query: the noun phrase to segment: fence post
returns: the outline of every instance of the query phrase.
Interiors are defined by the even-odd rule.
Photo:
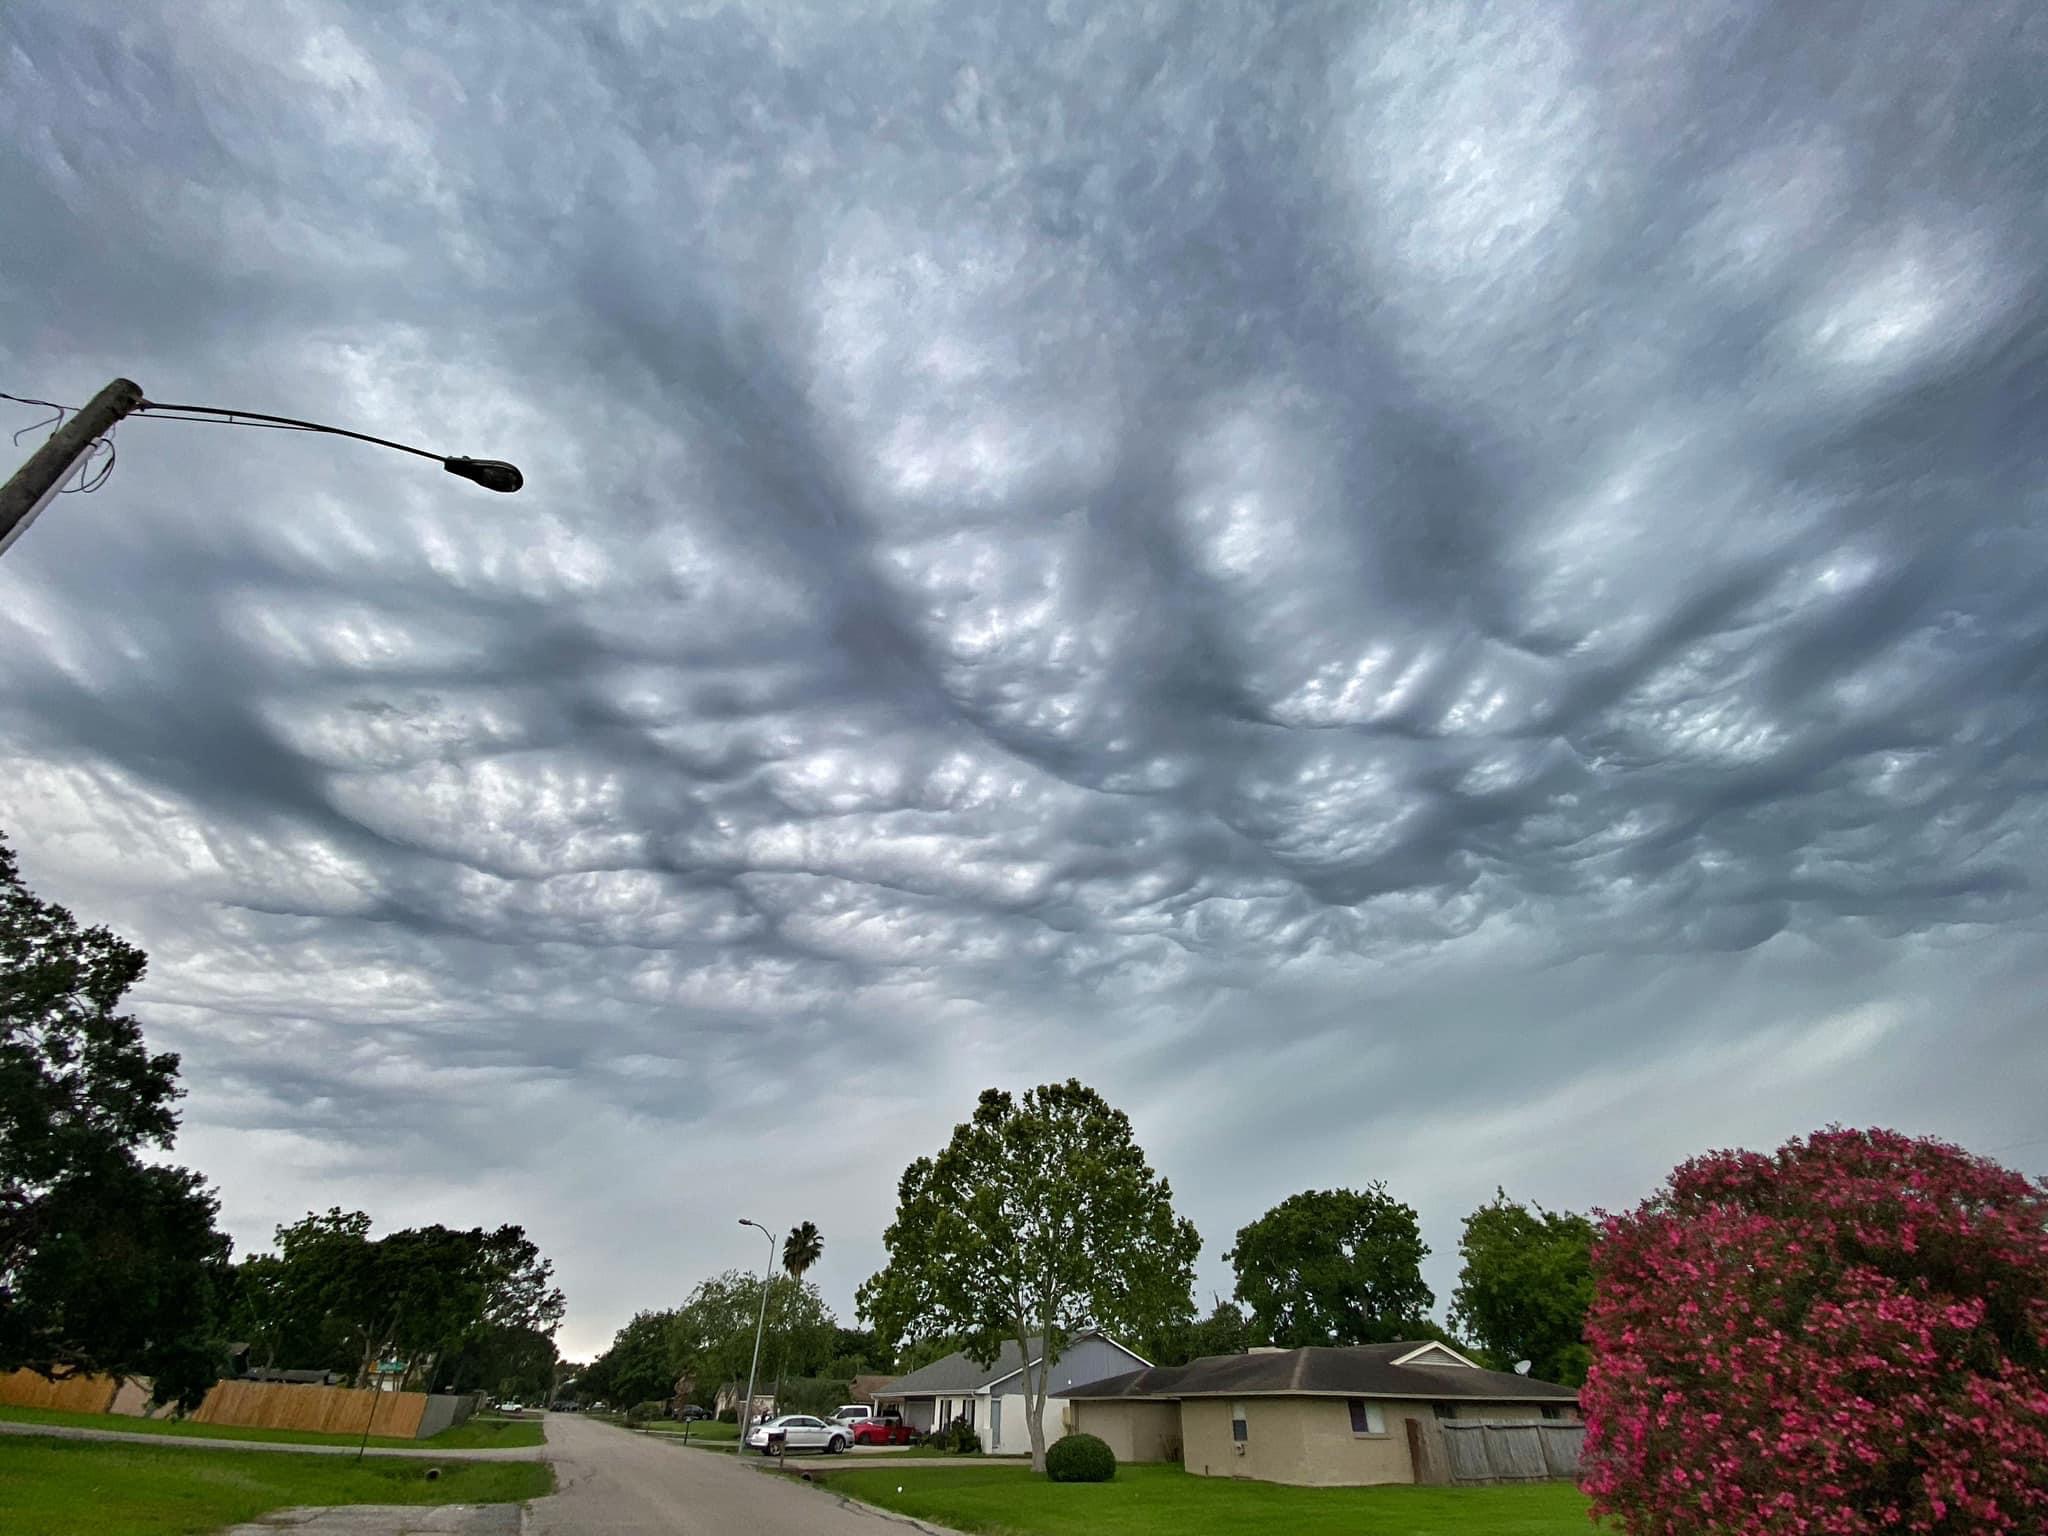
[[[1453,1479],[1440,1429],[1435,1421],[1409,1417],[1404,1420],[1415,1482],[1424,1485],[1449,1485]]]

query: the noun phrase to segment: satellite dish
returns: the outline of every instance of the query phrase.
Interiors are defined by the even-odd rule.
[[[1515,1374],[1527,1376],[1532,1368],[1532,1361],[1525,1359],[1515,1363],[1513,1370]]]

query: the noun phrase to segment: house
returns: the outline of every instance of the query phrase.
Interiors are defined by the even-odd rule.
[[[1027,1454],[1031,1448],[1026,1406],[1026,1361],[1016,1342],[1006,1342],[993,1365],[983,1366],[959,1351],[892,1381],[876,1396],[879,1403],[898,1405],[907,1424],[923,1432],[964,1417],[976,1430],[989,1454]],[[1101,1333],[1090,1331],[1074,1336],[1049,1366],[1044,1416],[1047,1444],[1063,1434],[1060,1402],[1054,1394],[1075,1385],[1150,1366],[1142,1357]],[[1029,1367],[1034,1376],[1044,1368],[1042,1340],[1032,1339]]]
[[[1487,1370],[1440,1342],[1407,1342],[1356,1346],[1253,1350],[1245,1354],[1202,1357],[1182,1367],[1145,1369],[1061,1390],[1069,1428],[1101,1437],[1122,1461],[1181,1461],[1189,1473],[1308,1485],[1352,1485],[1418,1482],[1415,1446],[1436,1436],[1434,1420],[1530,1421],[1579,1419],[1576,1389],[1515,1374]]]
[[[713,1412],[721,1417],[729,1412],[737,1413],[745,1397],[745,1383],[735,1381],[722,1385],[715,1396]],[[753,1417],[771,1416],[778,1411],[772,1392],[764,1387],[756,1389],[752,1402]]]
[[[895,1378],[887,1374],[858,1374],[849,1379],[847,1391],[847,1402],[875,1406]]]

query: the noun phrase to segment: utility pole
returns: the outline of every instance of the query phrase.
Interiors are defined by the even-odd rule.
[[[93,444],[144,402],[139,386],[126,378],[116,378],[60,425],[0,489],[0,553],[4,553],[55,494]]]
[[[769,1261],[763,1277],[762,1294],[752,1361],[750,1365],[746,1404],[742,1410],[737,1454],[744,1456],[752,1414],[756,1381],[770,1285],[774,1271],[775,1237],[765,1226],[746,1218],[741,1218],[739,1224],[761,1230],[769,1242]]]

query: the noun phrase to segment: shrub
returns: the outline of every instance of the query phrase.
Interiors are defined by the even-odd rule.
[[[629,1423],[635,1423],[662,1419],[668,1407],[664,1401],[656,1400],[648,1400],[633,1405],[627,1412],[626,1417]]]
[[[957,1418],[932,1433],[925,1443],[942,1452],[949,1454],[979,1454],[984,1447],[976,1430],[963,1418]]]
[[[716,1416],[717,1422],[724,1423],[738,1424],[738,1409],[734,1407],[729,1407],[717,1412]]]
[[[2048,1194],[2025,1177],[1947,1145],[1886,1132],[1831,1129],[1765,1154],[1720,1151],[1681,1165],[1666,1188],[1630,1215],[1607,1218],[1594,1253],[1595,1293],[1586,1328],[1594,1359],[1582,1399],[1588,1423],[1583,1481],[1598,1513],[1655,1536],[1864,1536],[1881,1531],[1949,1535],[2048,1530]]]
[[[1066,1483],[1098,1483],[1113,1480],[1116,1469],[1116,1460],[1110,1447],[1101,1438],[1085,1433],[1074,1433],[1063,1436],[1048,1449],[1046,1455],[1046,1470],[1050,1481]]]

